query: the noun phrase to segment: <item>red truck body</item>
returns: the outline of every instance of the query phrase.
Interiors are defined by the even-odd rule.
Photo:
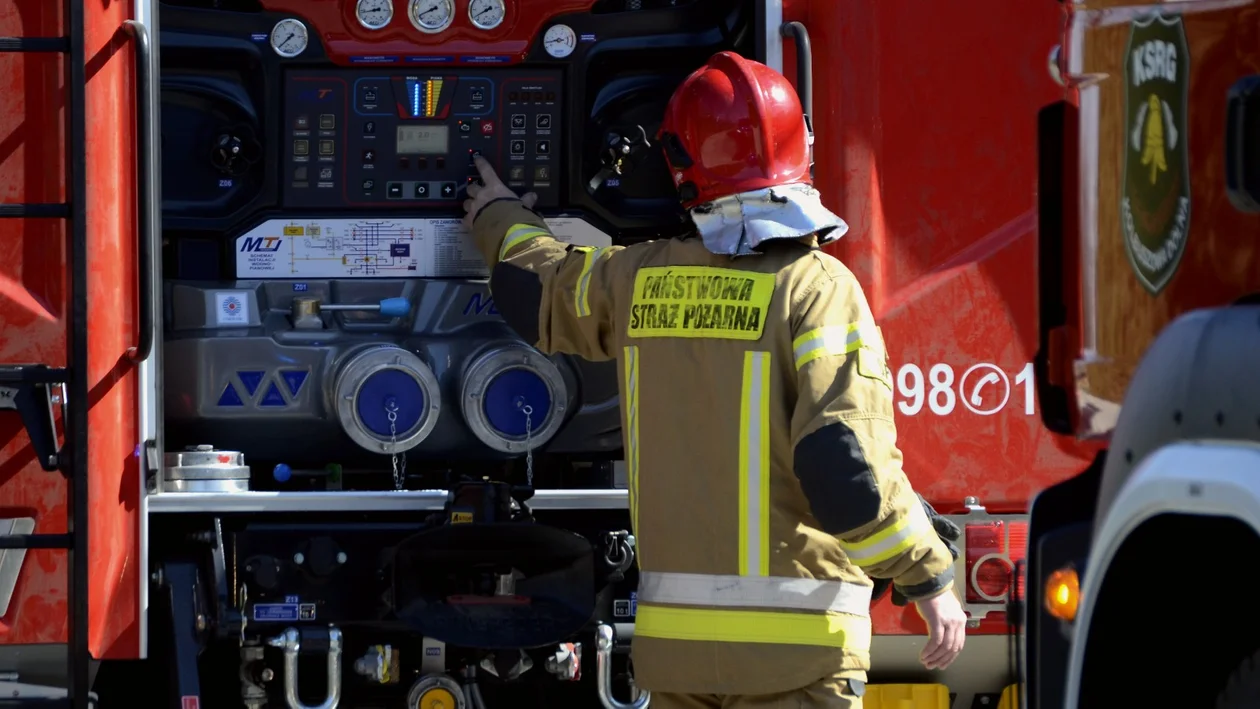
[[[1035,492],[1076,472],[1095,448],[1047,430],[1041,422],[1032,365],[1038,345],[1037,312],[1036,112],[1061,94],[1047,76],[1047,53],[1058,38],[1062,15],[1056,3],[984,0],[966,5],[851,0],[788,0],[766,3],[769,16],[805,24],[813,41],[817,183],[827,205],[846,219],[852,231],[832,249],[860,278],[890,346],[901,447],[911,481],[944,514],[967,512],[964,500],[974,498],[991,513],[1021,514]],[[148,562],[137,369],[126,356],[138,339],[139,280],[134,47],[122,27],[131,3],[86,3],[87,151],[82,157],[88,180],[90,415],[90,651],[101,660],[147,656]],[[0,250],[0,361],[65,364],[66,283],[63,226],[56,220],[8,219]],[[0,54],[0,86],[7,101],[0,115],[0,198],[5,202],[61,201],[63,132],[61,57],[41,54]],[[67,631],[65,552],[33,549],[14,580],[13,599],[0,622],[0,644],[65,643]],[[0,417],[0,514],[35,518],[36,532],[65,532],[65,480],[41,469],[17,417]],[[325,42],[334,64],[353,54],[398,52],[425,38],[363,31],[346,21],[353,4],[326,0],[263,0],[263,9],[303,15]],[[448,50],[523,55],[549,17],[590,8],[594,0],[520,0],[520,17],[492,35],[452,36]],[[0,0],[0,35],[49,36],[65,34],[59,10],[47,0]],[[886,598],[874,612],[875,631],[880,636],[920,635],[926,632],[914,609],[894,607]],[[971,631],[978,638],[1006,633],[1005,619],[993,614]],[[916,664],[913,643],[895,645],[898,668]],[[795,77],[792,40],[782,40],[782,71]],[[884,647],[894,648],[892,638],[875,638],[876,664]],[[1005,640],[991,636],[993,652],[1005,653]],[[1003,553],[1019,556],[1014,541]],[[1188,284],[1174,291],[1191,298]]]

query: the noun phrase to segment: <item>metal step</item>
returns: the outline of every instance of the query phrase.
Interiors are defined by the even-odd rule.
[[[68,53],[70,49],[69,37],[0,37],[0,52],[9,53],[27,53],[31,52],[52,53]]]
[[[61,384],[67,382],[69,373],[65,368],[50,367],[42,364],[0,364],[0,385],[9,384]]]
[[[0,204],[0,218],[53,218],[64,219],[70,217],[70,205],[66,203],[14,203],[10,204]]]
[[[24,535],[0,535],[0,550],[9,549],[73,549],[73,537],[69,534],[26,534]]]

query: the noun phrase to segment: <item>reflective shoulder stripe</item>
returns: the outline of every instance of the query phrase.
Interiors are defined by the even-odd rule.
[[[624,387],[621,393],[625,403],[625,454],[627,467],[628,491],[632,530],[641,536],[638,523],[638,507],[639,503],[638,484],[639,459],[638,452],[638,389],[639,374],[638,370],[639,348],[635,346],[625,346],[623,352]],[[638,553],[642,565],[641,547]]]
[[[841,546],[851,562],[861,567],[871,566],[891,559],[915,547],[926,533],[935,533],[920,504],[914,504],[908,514],[893,524],[859,542],[851,543],[840,540]]]
[[[843,581],[761,576],[714,575],[641,571],[637,599],[639,603],[790,610],[846,613],[857,616],[868,616],[872,593],[871,587]]]
[[[635,636],[680,640],[817,646],[839,648],[852,652],[869,652],[871,635],[870,618],[840,613],[813,614],[719,609],[698,609],[650,605],[639,601],[635,621]]]
[[[506,258],[511,249],[532,239],[541,236],[550,236],[547,231],[536,226],[527,224],[514,224],[508,230],[502,242],[499,254],[499,260],[501,261]]]
[[[819,327],[806,332],[797,337],[793,343],[793,352],[795,360],[795,366],[798,370],[808,363],[822,356],[849,354],[864,346],[870,346],[878,342],[878,330],[873,324],[864,322],[845,325]]]
[[[583,267],[579,275],[575,289],[575,309],[577,317],[589,316],[591,312],[588,295],[590,282],[594,267],[608,247],[593,248],[585,251]]]
[[[771,356],[769,352],[746,352],[744,358],[739,437],[739,571],[741,575],[767,576],[769,567],[769,400]]]

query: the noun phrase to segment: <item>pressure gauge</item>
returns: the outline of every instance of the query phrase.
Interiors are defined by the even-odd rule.
[[[286,58],[296,57],[306,49],[308,44],[308,32],[306,26],[296,19],[286,18],[279,21],[274,27],[270,36],[270,44],[274,51],[279,55]]]
[[[439,33],[451,25],[454,15],[454,0],[411,0],[409,6],[409,16],[412,23],[419,30],[426,33]]]
[[[370,30],[378,30],[389,24],[393,16],[393,0],[358,0],[356,8],[356,17],[361,25]]]
[[[544,35],[544,45],[547,53],[556,58],[563,58],[569,56],[575,49],[577,39],[573,29],[565,24],[557,24],[549,28]]]
[[[505,15],[505,5],[504,0],[471,0],[469,6],[469,18],[474,26],[483,30],[492,30],[503,22]]]

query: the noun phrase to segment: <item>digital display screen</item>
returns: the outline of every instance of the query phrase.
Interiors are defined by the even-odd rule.
[[[449,127],[445,125],[416,125],[399,125],[397,130],[396,153],[400,155],[446,155],[449,151]]]

